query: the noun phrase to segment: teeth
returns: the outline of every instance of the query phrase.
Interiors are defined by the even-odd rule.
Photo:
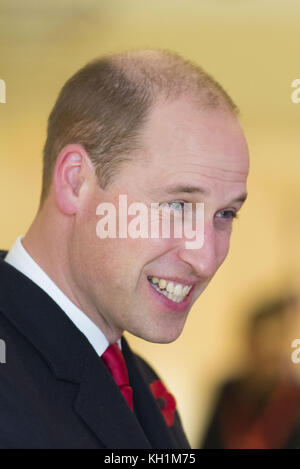
[[[178,284],[174,284],[173,282],[169,282],[164,279],[160,279],[156,277],[148,277],[151,281],[153,287],[162,294],[163,294],[171,300],[178,303],[182,301],[189,292],[193,286]]]
[[[178,283],[174,289],[173,293],[177,296],[182,296],[183,294],[183,289],[181,285],[179,284]]]
[[[160,280],[159,281],[159,287],[160,289],[164,289],[165,288],[167,284],[166,280],[162,279]]]

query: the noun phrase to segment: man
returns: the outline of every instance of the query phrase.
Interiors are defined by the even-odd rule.
[[[43,184],[39,211],[26,235],[18,239],[0,266],[0,305],[1,337],[6,343],[6,363],[0,366],[0,447],[51,448],[187,448],[188,444],[175,409],[175,401],[150,367],[131,351],[122,335],[125,330],[148,341],[160,343],[170,343],[180,335],[190,308],[205,288],[227,255],[233,219],[245,200],[248,169],[248,150],[237,116],[236,107],[220,85],[201,69],[172,53],[161,51],[136,51],[111,56],[94,61],[79,71],[65,84],[49,117],[47,139],[44,150]],[[146,209],[155,203],[161,220],[162,208],[179,213],[186,204],[204,203],[204,245],[193,250],[186,247],[186,236],[174,237],[98,236],[99,204],[110,204],[115,207],[118,221],[120,195],[126,196],[128,205],[141,202]],[[123,383],[115,375],[115,370],[123,370]]]

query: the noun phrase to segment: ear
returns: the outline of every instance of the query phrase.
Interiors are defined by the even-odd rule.
[[[87,178],[89,171],[93,170],[93,166],[84,148],[81,145],[73,144],[72,145],[68,145],[61,150],[57,159],[54,174],[54,186],[57,203],[61,211],[68,215],[76,213],[79,203],[81,191],[83,184]]]

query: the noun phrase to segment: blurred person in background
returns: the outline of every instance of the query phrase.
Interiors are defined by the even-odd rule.
[[[275,449],[300,447],[300,432],[297,428],[297,423],[300,418],[300,377],[296,366],[292,361],[292,355],[291,342],[296,338],[299,321],[299,300],[295,294],[287,294],[265,300],[251,313],[246,335],[248,359],[248,364],[243,374],[229,380],[221,387],[215,407],[200,445],[201,448],[228,449]]]

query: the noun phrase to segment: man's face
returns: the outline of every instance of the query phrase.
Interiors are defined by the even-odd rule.
[[[123,166],[111,185],[104,192],[99,186],[96,179],[90,188],[79,213],[71,247],[72,266],[79,302],[96,311],[99,317],[98,323],[106,335],[125,330],[148,341],[164,343],[173,341],[180,335],[190,309],[225,259],[228,252],[234,214],[241,208],[246,191],[246,183],[248,172],[248,150],[242,131],[236,118],[227,111],[201,111],[191,99],[182,98],[173,102],[159,102],[152,110],[142,136],[143,149],[135,160]],[[108,202],[114,204],[118,215],[120,194],[127,195],[128,206],[133,202],[142,202],[150,209],[151,203],[160,203],[180,210],[180,205],[175,202],[204,202],[204,245],[198,249],[189,249],[185,247],[186,238],[152,238],[100,239],[95,232],[99,217],[95,212],[99,203]],[[180,296],[168,298],[166,289],[172,291],[171,281],[174,289],[178,283],[187,287],[183,289],[177,288]],[[175,186],[192,186],[198,190],[190,192],[173,191]],[[188,291],[186,298],[181,296]],[[162,293],[156,288],[161,287]]]

